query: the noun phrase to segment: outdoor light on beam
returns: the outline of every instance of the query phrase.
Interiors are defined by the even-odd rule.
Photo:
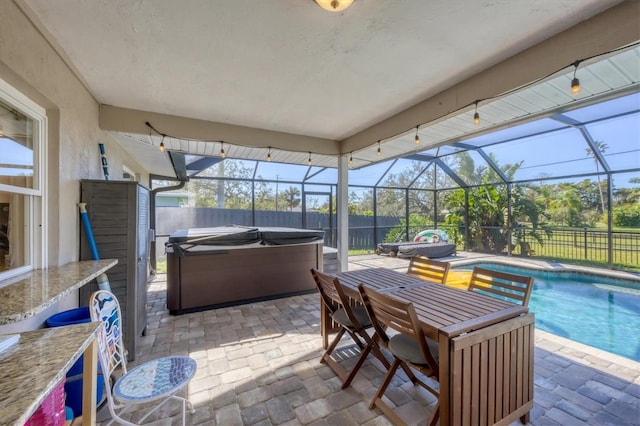
[[[333,12],[338,12],[342,11],[346,9],[353,4],[354,0],[314,0],[319,6],[328,11]]]

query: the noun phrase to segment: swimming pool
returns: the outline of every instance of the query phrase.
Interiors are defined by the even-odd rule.
[[[534,286],[528,308],[536,315],[536,328],[613,353],[635,360],[640,362],[640,283],[634,281],[600,277],[572,272],[542,271],[495,264],[484,263],[455,268],[455,270],[471,270],[474,266],[535,277]]]

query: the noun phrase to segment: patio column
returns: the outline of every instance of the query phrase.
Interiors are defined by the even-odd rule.
[[[345,154],[338,157],[337,201],[336,199],[337,219],[337,246],[338,272],[348,271],[349,226],[348,219],[349,214],[348,211],[348,158]]]

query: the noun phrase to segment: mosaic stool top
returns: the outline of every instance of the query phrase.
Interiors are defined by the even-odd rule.
[[[118,400],[130,402],[134,401],[142,403],[171,395],[185,386],[196,373],[196,362],[192,358],[183,356],[170,356],[148,361],[130,370],[117,381],[113,389],[113,394]]]

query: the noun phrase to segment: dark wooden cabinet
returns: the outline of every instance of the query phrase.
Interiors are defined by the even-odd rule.
[[[81,202],[87,203],[87,209],[100,259],[117,258],[119,263],[107,273],[111,289],[120,302],[123,318],[124,341],[129,360],[134,360],[138,341],[145,331],[147,321],[146,316],[147,286],[149,274],[149,217],[150,197],[149,190],[135,182],[116,181],[82,180],[81,185]],[[80,245],[80,260],[93,259],[85,231],[81,226]],[[98,289],[97,283],[93,282],[80,289],[80,306],[87,306],[91,292]]]

